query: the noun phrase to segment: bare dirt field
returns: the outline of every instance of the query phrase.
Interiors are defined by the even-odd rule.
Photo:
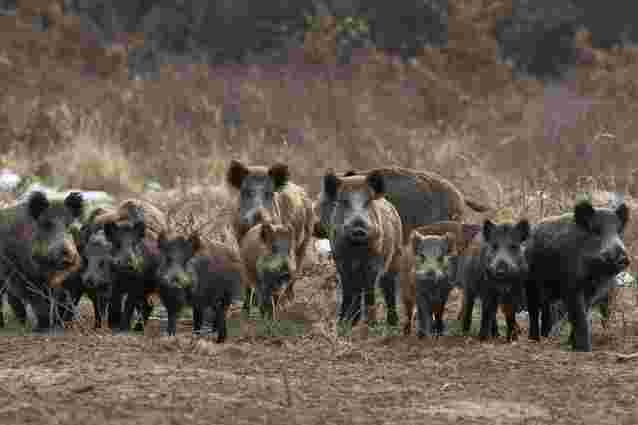
[[[334,304],[333,269],[328,263],[321,263],[308,267],[298,289],[296,301],[279,319],[296,322],[304,330],[291,336],[267,336],[255,330],[255,320],[241,319],[238,310],[231,317],[240,327],[231,330],[228,342],[220,345],[203,338],[192,338],[187,321],[179,326],[177,338],[157,337],[157,323],[149,323],[145,335],[113,336],[106,330],[92,331],[92,316],[75,323],[63,335],[51,337],[3,336],[0,346],[0,423],[23,424],[180,424],[184,423],[273,424],[291,423],[310,424],[638,424],[636,360],[621,358],[618,353],[638,352],[637,330],[629,316],[614,320],[611,331],[604,331],[595,320],[594,353],[568,353],[556,337],[540,344],[528,342],[526,337],[510,345],[502,338],[492,343],[480,343],[476,337],[447,336],[431,340],[372,332],[366,336],[355,330],[349,336],[338,336],[334,330]],[[633,290],[622,290],[622,309],[634,310]],[[455,319],[459,299],[452,299],[449,317]]]

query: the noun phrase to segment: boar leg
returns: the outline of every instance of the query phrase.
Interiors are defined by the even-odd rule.
[[[463,334],[468,335],[470,330],[472,320],[472,316],[474,307],[474,300],[475,296],[474,292],[468,289],[465,289],[463,295],[463,304],[462,313],[463,313],[462,326]]]
[[[215,308],[215,326],[217,330],[218,336],[216,342],[219,343],[223,343],[226,339],[227,335],[227,331],[226,316],[227,305],[224,299],[222,299],[217,301]]]
[[[361,318],[362,298],[362,290],[343,287],[343,298],[340,315],[340,320],[349,321],[353,327],[355,326]]]
[[[432,306],[431,301],[424,296],[422,300],[421,298],[417,303],[417,327],[416,334],[418,337],[422,337],[426,336],[428,337],[432,336]]]
[[[414,316],[414,302],[408,297],[403,297],[403,306],[405,313],[405,321],[403,327],[403,333],[405,336],[409,336],[411,332],[413,316]]]
[[[109,327],[114,333],[118,332],[120,328],[120,324],[122,317],[122,303],[123,295],[120,284],[116,282],[113,288],[109,309],[108,322]]]
[[[507,325],[507,337],[508,341],[512,341],[518,339],[518,327],[515,316],[513,304],[502,304],[502,310],[505,316]]]
[[[384,295],[386,307],[386,318],[388,326],[398,326],[399,318],[397,310],[396,294],[396,290],[398,282],[398,273],[394,272],[387,272],[381,279],[381,284]]]
[[[496,320],[497,300],[495,296],[490,294],[486,294],[481,301],[482,302],[481,311],[481,322],[479,336],[481,340],[487,339],[489,336],[493,335],[493,327]]]
[[[22,300],[13,294],[9,291],[7,291],[7,300],[12,309],[13,309],[15,318],[23,325],[26,325],[27,315],[26,306]]]
[[[444,324],[443,319],[445,304],[436,304],[432,306],[434,319],[433,332],[435,334],[438,336],[442,336],[444,333]]]
[[[584,293],[581,291],[574,295],[567,301],[568,313],[569,319],[572,325],[573,341],[573,350],[576,351],[591,352],[592,348],[591,333],[591,325],[588,319],[584,297]]]

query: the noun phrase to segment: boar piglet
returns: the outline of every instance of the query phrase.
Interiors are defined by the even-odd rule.
[[[193,307],[193,333],[198,334],[201,330],[204,314],[209,308],[214,314],[214,327],[217,332],[217,342],[224,342],[227,335],[226,318],[229,306],[240,297],[243,283],[243,265],[238,255],[230,248],[218,243],[203,243],[199,235],[195,232],[187,238],[180,236],[168,236],[164,232],[159,235],[158,242],[160,253],[160,264],[158,268],[158,274],[160,297],[168,312],[168,335],[176,335],[176,317],[182,306],[189,305]]]
[[[614,284],[616,275],[626,269],[630,262],[623,240],[623,233],[629,220],[630,212],[626,204],[621,202],[616,208],[594,208],[589,200],[582,200],[575,204],[573,212],[544,219],[535,226],[529,245],[526,250],[530,271],[526,286],[530,325],[529,330],[529,337],[534,340],[539,340],[539,313],[542,308],[544,335],[551,328],[552,316],[550,306],[557,301],[561,301],[567,309],[568,318],[572,325],[570,340],[575,351],[591,352],[591,311],[593,304],[606,297],[610,287]]]
[[[444,329],[443,316],[448,297],[453,285],[455,255],[455,234],[449,233],[442,236],[436,235],[422,235],[417,231],[413,231],[407,244],[403,247],[401,275],[401,295],[406,315],[406,321],[403,329],[405,336],[411,333],[413,313],[416,303],[417,317],[417,336],[443,335]]]
[[[324,195],[329,202],[335,203],[330,220],[331,233],[330,238],[341,287],[343,294],[343,300],[337,319],[351,321],[354,326],[361,317],[361,300],[363,295],[366,307],[366,318],[368,322],[374,320],[375,305],[374,298],[375,285],[380,285],[384,293],[388,324],[394,326],[398,324],[398,315],[396,309],[396,294],[400,264],[402,241],[402,224],[398,213],[391,203],[384,198],[385,186],[383,176],[374,172],[368,175],[337,177],[331,169],[323,178]]]
[[[463,283],[464,294],[463,319],[463,331],[467,334],[470,328],[475,298],[479,297],[481,301],[481,322],[479,335],[481,339],[498,336],[496,316],[498,306],[501,305],[507,321],[507,337],[510,341],[517,338],[519,330],[515,317],[516,312],[524,301],[524,287],[528,271],[524,245],[530,235],[530,225],[528,219],[522,219],[515,224],[506,222],[497,224],[488,219],[483,222],[482,230],[466,253],[460,257],[459,273]]]
[[[107,239],[113,245],[111,267],[113,282],[109,312],[109,325],[115,331],[128,332],[134,309],[147,305],[146,296],[158,290],[157,269],[159,262],[159,252],[156,240],[146,235],[146,226],[143,213],[138,207],[132,207],[127,220],[123,222],[110,222],[104,223],[104,233]],[[124,294],[127,294],[123,313],[120,307]],[[142,316],[146,316],[150,312],[146,308]]]
[[[279,306],[280,302],[295,280],[297,270],[293,238],[294,234],[290,225],[274,224],[267,222],[253,227],[245,236],[240,245],[241,256],[246,266],[249,287],[254,288],[258,305],[263,316],[270,318]],[[244,309],[248,308],[250,300],[245,300]]]

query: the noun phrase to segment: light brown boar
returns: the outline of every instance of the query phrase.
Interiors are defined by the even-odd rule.
[[[338,314],[338,319],[351,321],[355,325],[361,317],[361,296],[365,299],[368,323],[374,319],[374,287],[379,284],[383,290],[386,303],[387,321],[391,327],[399,323],[396,308],[396,293],[400,268],[401,247],[403,242],[402,224],[400,216],[394,206],[385,197],[385,184],[382,175],[374,172],[368,175],[361,175],[346,177],[339,177],[329,169],[322,179],[325,200],[334,203],[335,207],[330,219],[330,238],[343,296],[342,304]]]
[[[273,224],[269,222],[254,225],[245,235],[240,244],[240,254],[246,270],[246,282],[248,287],[255,290],[257,302],[263,315],[269,316],[278,310],[281,297],[294,284],[297,274],[296,255],[294,249],[294,232],[291,225]],[[247,296],[244,303],[244,310],[250,310],[250,300]]]
[[[297,269],[302,269],[307,251],[312,236],[315,218],[313,211],[312,201],[303,188],[290,181],[290,172],[287,165],[281,163],[275,164],[270,167],[260,166],[248,166],[237,160],[232,160],[227,171],[226,179],[229,186],[239,191],[239,198],[237,212],[233,222],[235,235],[239,244],[247,232],[255,225],[267,221],[273,224],[289,225],[293,232],[293,247]],[[293,285],[287,287],[286,296],[290,301],[294,298]]]
[[[403,327],[403,331],[406,336],[411,333],[414,310],[416,305],[418,319],[417,336],[431,336],[433,332],[439,335],[443,334],[443,316],[448,297],[453,285],[454,262],[456,258],[456,236],[449,232],[442,235],[422,235],[416,230],[411,233],[408,243],[404,244],[401,259],[401,297],[403,302],[405,321]]]

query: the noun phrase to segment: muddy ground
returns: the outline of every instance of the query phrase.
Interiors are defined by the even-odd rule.
[[[0,338],[0,423],[5,424],[279,424],[590,424],[637,424],[638,359],[621,359],[618,353],[638,352],[638,329],[635,318],[635,293],[623,289],[621,309],[607,332],[595,321],[594,353],[568,353],[559,337],[535,344],[523,339],[509,345],[503,338],[491,343],[479,343],[476,337],[450,336],[429,340],[398,336],[394,330],[376,330],[367,335],[356,330],[345,336],[337,336],[334,326],[333,269],[325,262],[308,267],[298,287],[296,303],[280,316],[282,326],[267,329],[255,319],[241,319],[240,311],[234,311],[229,341],[224,345],[191,337],[188,321],[180,324],[177,338],[159,338],[157,322],[149,323],[144,335],[112,336],[106,330],[92,331],[91,306],[83,304],[81,318],[60,336],[42,337],[4,333]],[[459,299],[455,298],[448,317],[455,318]]]

